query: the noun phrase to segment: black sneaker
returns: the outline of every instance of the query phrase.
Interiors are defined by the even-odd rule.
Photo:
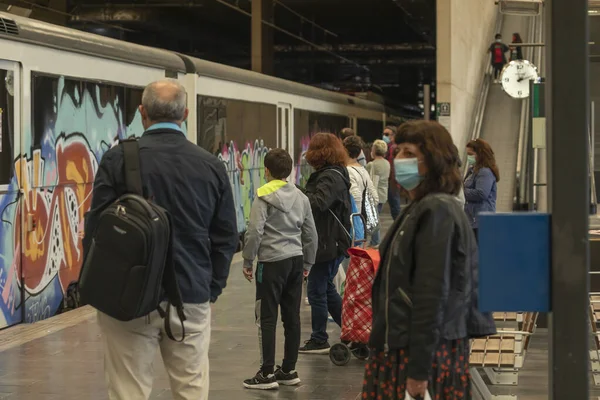
[[[306,341],[304,346],[299,349],[299,353],[312,354],[329,354],[330,348],[330,344],[326,341],[316,341],[315,339],[311,339]]]
[[[287,386],[293,386],[297,385],[301,382],[296,371],[291,371],[288,373],[284,372],[281,367],[277,366],[275,373],[275,377],[277,382],[282,385]]]
[[[253,378],[245,380],[243,383],[244,387],[248,389],[267,390],[278,389],[279,385],[275,376],[275,374],[270,374],[265,377],[262,371],[259,371]]]

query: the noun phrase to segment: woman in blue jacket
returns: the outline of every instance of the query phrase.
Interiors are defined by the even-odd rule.
[[[478,214],[482,212],[496,212],[497,184],[500,179],[499,171],[496,162],[494,153],[489,143],[481,139],[477,139],[467,143],[467,149],[469,169],[464,184],[465,202],[465,210],[477,239],[478,236]]]

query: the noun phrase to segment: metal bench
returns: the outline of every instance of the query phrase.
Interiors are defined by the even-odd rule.
[[[595,345],[595,350],[590,350],[590,360],[592,375],[596,386],[600,386],[600,293],[591,293],[590,298],[590,305],[589,309],[590,317],[590,323]]]
[[[496,335],[472,340],[469,364],[474,388],[483,400],[515,400],[517,396],[507,395],[492,395],[479,372],[480,368],[488,378],[492,385],[518,385],[518,373],[523,366],[531,335],[534,333],[539,313],[527,312],[525,313],[495,313],[494,318],[500,318],[504,314],[502,321],[508,321],[508,317],[513,318],[517,329],[512,330],[506,329],[499,329]]]
[[[519,312],[496,312],[492,314],[496,324],[499,329],[504,328],[502,329],[507,329],[518,330],[519,323],[523,322],[523,313]]]

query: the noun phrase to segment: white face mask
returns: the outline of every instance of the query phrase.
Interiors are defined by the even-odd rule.
[[[499,43],[503,40],[500,39],[496,39],[496,42]]]

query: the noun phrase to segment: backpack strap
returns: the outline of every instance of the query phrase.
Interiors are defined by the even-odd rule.
[[[159,305],[157,309],[160,315],[164,319],[165,331],[169,339],[179,342],[182,342],[185,338],[185,331],[184,322],[186,319],[181,295],[178,284],[177,284],[172,251],[173,247],[172,238],[172,223],[169,215],[168,217],[170,230],[168,251],[165,266],[163,273],[162,285],[168,299],[166,311]],[[128,193],[136,194],[143,197],[143,190],[140,165],[139,146],[137,139],[133,138],[121,141],[124,153],[124,167],[125,181]],[[175,339],[171,327],[170,321],[171,305],[175,307],[181,324],[182,331],[182,335],[180,340]]]
[[[121,141],[121,145],[123,146],[124,158],[124,174],[127,191],[129,193],[135,194],[143,196],[143,190],[140,167],[139,146],[137,139],[133,138]]]
[[[184,311],[184,306],[179,287],[177,283],[172,252],[172,233],[169,236],[169,243],[167,256],[162,283],[164,289],[168,300],[167,304],[166,311],[159,305],[157,309],[159,313],[164,320],[164,327],[168,338],[177,342],[182,342],[185,338],[185,329],[184,322],[186,319]],[[181,324],[181,331],[182,329],[181,339],[177,340],[174,336],[171,327],[170,320],[171,306],[174,306]],[[170,216],[169,217],[169,225],[171,225]]]

